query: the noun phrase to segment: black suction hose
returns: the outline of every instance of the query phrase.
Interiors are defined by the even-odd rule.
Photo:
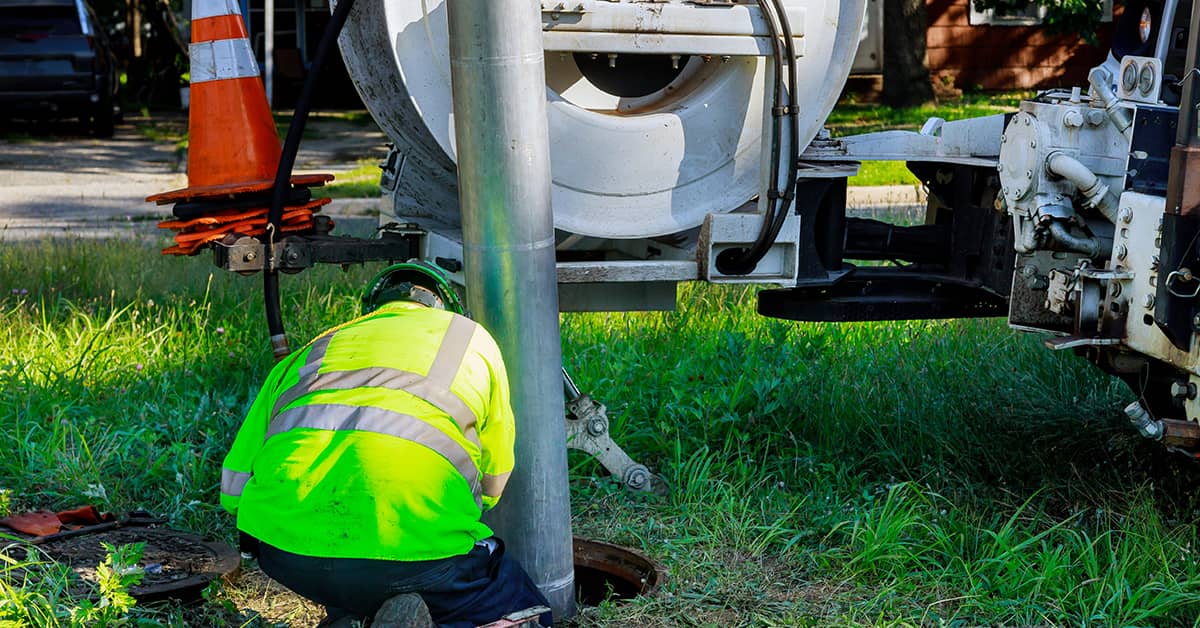
[[[276,359],[282,359],[290,352],[281,315],[278,272],[274,265],[273,245],[278,235],[285,202],[291,187],[290,181],[303,132],[311,109],[311,103],[320,72],[342,29],[353,4],[353,0],[338,0],[330,20],[323,34],[303,85],[283,146],[272,190],[272,198],[268,213],[268,247],[272,254],[266,256],[263,285],[266,315],[273,353]]]
[[[787,155],[788,167],[780,200],[780,206],[775,217],[775,222],[767,239],[767,249],[775,241],[790,211],[791,205],[796,195],[800,148],[799,143],[799,126],[798,71],[796,67],[797,56],[792,31],[781,0],[773,0],[781,23],[788,62],[789,100],[787,114],[789,121],[789,136],[791,152]],[[762,258],[761,254],[755,264]]]
[[[720,272],[732,275],[744,275],[752,272],[769,250],[786,220],[790,203],[794,197],[798,164],[795,156],[799,148],[797,77],[795,47],[789,22],[780,0],[757,0],[769,30],[774,65],[770,173],[766,207],[759,233],[749,248],[735,248],[724,251],[717,256],[716,265]],[[783,119],[786,115],[789,119],[792,151],[785,177],[783,192],[779,188],[780,162],[784,158],[781,144]],[[785,55],[788,60],[788,104],[785,108],[783,101],[785,88],[783,70]]]

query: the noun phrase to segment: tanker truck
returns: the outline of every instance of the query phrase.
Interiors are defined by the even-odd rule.
[[[780,14],[791,27],[796,81],[784,98],[771,86],[777,36],[759,4],[726,2],[545,2],[542,9],[560,305],[565,311],[672,308],[678,281],[776,283],[758,294],[758,311],[765,316],[817,321],[1006,316],[1013,329],[1046,333],[1050,350],[1070,350],[1128,383],[1133,397],[1126,411],[1142,433],[1190,454],[1200,445],[1196,299],[1200,292],[1196,183],[1187,184],[1196,129],[1191,94],[1196,51],[1188,49],[1191,1],[1131,2],[1117,22],[1109,58],[1089,74],[1088,85],[1040,93],[1011,114],[956,121],[931,120],[918,132],[886,132],[834,139],[821,129],[850,70],[864,9],[864,2],[784,0]],[[444,8],[440,2],[382,3],[352,15],[339,43],[363,100],[396,145],[383,171],[384,223],[406,224],[422,232],[422,256],[445,261],[461,259]],[[847,215],[845,184],[863,160],[903,159],[929,192],[923,221],[906,225]],[[792,177],[796,179],[793,205],[781,210],[770,206]],[[782,100],[791,109],[779,134],[773,114]],[[764,235],[772,237],[757,259],[746,259]]]
[[[541,12],[559,301],[562,311],[671,310],[680,281],[763,284],[756,307],[761,315],[801,321],[861,321],[1004,316],[1014,330],[1044,333],[1049,350],[1071,351],[1129,384],[1127,415],[1140,432],[1190,456],[1200,452],[1200,353],[1195,342],[1200,323],[1200,186],[1196,121],[1197,27],[1189,0],[1134,0],[1118,20],[1109,59],[1089,72],[1087,85],[1041,92],[1008,114],[961,120],[930,119],[918,132],[891,131],[835,138],[822,128],[849,74],[863,20],[866,0],[568,0],[541,0]],[[416,256],[435,263],[465,283],[445,2],[358,0],[337,42],[360,97],[394,145],[383,167],[381,234],[407,242]],[[903,222],[856,216],[846,206],[846,180],[869,160],[903,160],[924,185],[928,199],[920,220]],[[220,250],[217,265],[246,273],[258,267],[237,265],[243,251],[271,255],[250,238]],[[603,463],[628,481],[632,460],[600,456]],[[566,378],[569,396],[588,401]]]

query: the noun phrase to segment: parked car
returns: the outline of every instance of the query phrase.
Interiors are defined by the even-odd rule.
[[[78,116],[98,137],[112,137],[117,114],[115,106],[119,82],[115,56],[93,10],[82,0],[0,0],[0,117],[61,117]]]

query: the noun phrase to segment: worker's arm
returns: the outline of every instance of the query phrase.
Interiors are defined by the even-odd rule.
[[[276,365],[267,378],[251,406],[222,465],[220,488],[220,505],[231,514],[236,514],[242,490],[252,477],[253,461],[263,443],[280,380],[286,370],[287,360]]]
[[[486,334],[477,334],[476,338],[480,345],[480,352],[488,364],[491,375],[490,394],[486,411],[479,423],[479,438],[482,451],[480,468],[483,492],[482,501],[484,510],[492,508],[498,502],[514,466],[515,421],[511,405],[508,378],[500,351],[492,338]]]

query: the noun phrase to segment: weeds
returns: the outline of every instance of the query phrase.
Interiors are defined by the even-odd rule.
[[[96,568],[96,582],[80,584],[78,578],[70,568],[44,558],[33,547],[13,544],[0,549],[0,626],[69,626],[73,628],[103,628],[130,625],[130,615],[136,604],[128,589],[138,584],[144,574],[138,565],[144,544],[116,546],[102,542],[106,557]],[[14,559],[13,554],[25,557]]]

